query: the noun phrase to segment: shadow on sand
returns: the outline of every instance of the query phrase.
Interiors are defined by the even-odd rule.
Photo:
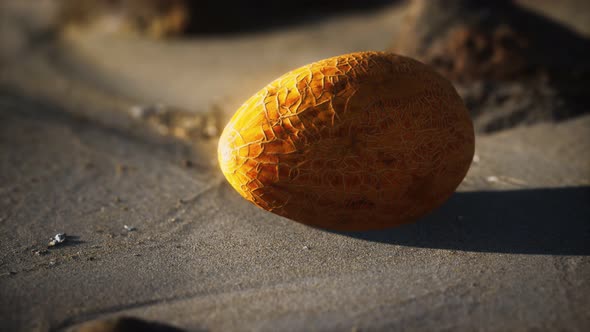
[[[590,255],[590,186],[553,189],[539,189],[508,191],[458,192],[444,205],[432,214],[419,222],[383,231],[353,232],[339,232],[344,235],[376,242],[428,248],[450,249],[468,251],[525,254],[570,255]]]

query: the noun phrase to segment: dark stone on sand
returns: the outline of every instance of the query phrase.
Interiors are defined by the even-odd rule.
[[[184,330],[168,325],[157,322],[149,321],[145,321],[137,318],[129,317],[119,317],[110,319],[97,320],[85,323],[74,329],[72,331],[81,332],[155,332],[182,332]]]

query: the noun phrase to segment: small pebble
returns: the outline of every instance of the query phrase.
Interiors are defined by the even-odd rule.
[[[137,230],[136,229],[136,228],[132,226],[126,225],[124,225],[124,229],[129,232]]]
[[[128,166],[124,164],[118,164],[115,166],[116,172],[117,174],[121,174],[127,172],[128,170]]]
[[[499,180],[500,179],[496,176],[488,176],[486,179],[487,182],[492,183],[497,183]]]
[[[33,250],[33,253],[38,256],[40,256],[45,255],[49,253],[49,251],[45,249],[36,249],[38,250]]]
[[[86,169],[90,169],[94,168],[94,163],[90,162],[92,161],[88,161],[84,163],[84,168]]]
[[[208,125],[204,128],[203,133],[206,138],[209,138],[214,137],[218,135],[218,131],[217,128],[213,125]]]
[[[137,118],[146,118],[156,114],[161,113],[166,110],[166,106],[162,104],[156,104],[152,105],[135,105],[130,108],[129,111],[132,117]]]
[[[143,118],[146,112],[145,113],[145,108],[139,105],[135,105],[130,108],[130,112],[133,117],[138,118]]]

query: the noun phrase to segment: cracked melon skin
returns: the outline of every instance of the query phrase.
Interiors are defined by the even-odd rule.
[[[291,71],[272,82],[246,101],[238,110],[224,129],[219,141],[218,156],[221,169],[232,187],[249,201],[266,210],[311,226],[338,231],[362,231],[388,228],[415,221],[435,209],[450,197],[467,173],[474,154],[474,129],[467,110],[452,84],[428,66],[410,58],[384,52],[360,52],[322,60]]]

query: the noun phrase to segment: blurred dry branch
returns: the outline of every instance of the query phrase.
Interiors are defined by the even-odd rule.
[[[189,1],[181,0],[152,0],[148,1],[136,0],[110,0],[106,1],[96,0],[79,1],[75,0],[64,0],[60,7],[58,20],[64,29],[93,27],[105,32],[139,35],[144,35],[155,38],[162,38],[181,34],[188,28],[190,16],[189,9]]]
[[[286,4],[280,1],[271,0],[245,1],[228,0],[224,1],[154,0],[63,0],[60,10],[60,20],[62,27],[78,29],[96,28],[99,32],[139,35],[155,38],[163,38],[188,34],[211,34],[240,32],[272,28],[315,19],[347,11],[368,9],[385,5],[396,0],[367,0],[363,1],[347,0],[302,0]]]

